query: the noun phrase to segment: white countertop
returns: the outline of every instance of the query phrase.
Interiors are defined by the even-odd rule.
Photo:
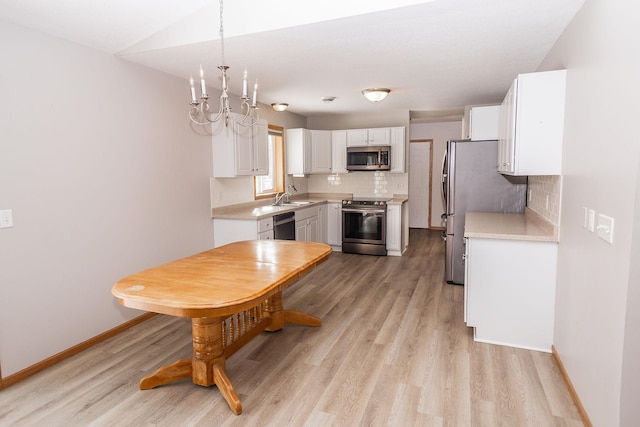
[[[312,203],[300,206],[272,206],[272,199],[215,208],[212,209],[212,218],[257,220],[269,217],[280,213],[302,209],[325,203],[340,203],[344,199],[349,199],[353,197],[353,194],[337,193],[310,193],[294,197],[293,196],[292,201],[300,200],[313,202]],[[389,204],[401,204],[409,200],[407,195],[394,195],[392,200],[386,202]]]
[[[532,211],[527,208],[524,214],[510,213],[468,212],[465,215],[465,237],[495,239],[558,242],[559,238],[558,227],[548,222]]]

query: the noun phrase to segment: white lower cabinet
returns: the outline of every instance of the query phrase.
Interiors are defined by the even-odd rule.
[[[553,344],[553,333],[557,255],[557,243],[553,242],[475,238],[466,238],[465,270],[465,289],[464,308],[466,325],[474,328],[474,339],[477,341],[548,352]]]
[[[386,241],[387,256],[401,256],[405,251],[408,244],[408,203],[405,202],[401,204],[391,204],[387,205]]]
[[[401,251],[401,205],[388,205],[387,208],[386,241],[386,246],[388,253]]]
[[[317,242],[323,243],[327,243],[327,204],[322,204],[318,206],[318,234],[317,238],[318,238]]]
[[[342,218],[341,203],[331,202],[327,204],[327,243],[335,250],[341,251],[342,245]]]
[[[218,247],[233,242],[247,240],[254,240],[258,239],[262,240],[274,238],[273,229],[273,218],[269,217],[258,220],[227,219],[223,218],[216,218],[213,220],[214,232],[214,247]]]
[[[320,237],[318,216],[319,212],[318,207],[309,207],[311,208],[300,209],[295,211],[295,236],[297,241],[304,241],[319,242]]]

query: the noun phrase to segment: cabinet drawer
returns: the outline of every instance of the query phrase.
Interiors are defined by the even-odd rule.
[[[272,240],[274,237],[273,230],[267,230],[269,231],[264,231],[258,234],[258,239],[261,240]]]
[[[265,218],[258,221],[258,233],[261,233],[265,231],[273,230],[273,217],[268,217],[270,218]]]
[[[318,213],[318,207],[316,206],[312,207],[303,209],[299,209],[295,211],[295,220],[298,221],[306,219],[313,217],[317,217]]]

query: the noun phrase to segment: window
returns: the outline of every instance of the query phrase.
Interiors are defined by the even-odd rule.
[[[284,129],[280,127],[269,125],[268,144],[269,170],[269,174],[264,176],[256,176],[254,180],[254,198],[258,199],[274,197],[276,193],[284,191],[284,141],[283,137]]]

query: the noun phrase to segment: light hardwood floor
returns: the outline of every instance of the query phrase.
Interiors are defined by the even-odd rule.
[[[423,426],[583,426],[582,422],[550,354],[472,342],[472,331],[463,324],[463,288],[443,283],[443,244],[437,231],[411,230],[411,249],[402,257],[376,257],[334,253],[329,260],[284,292],[285,307],[304,310],[323,319],[323,327],[314,328],[289,325],[281,332],[261,334],[227,361],[227,372],[243,404],[243,415],[235,416],[215,387],[205,388],[184,380],[144,392],[137,388],[140,378],[167,363],[192,355],[190,320],[160,315],[0,392],[0,426]]]

